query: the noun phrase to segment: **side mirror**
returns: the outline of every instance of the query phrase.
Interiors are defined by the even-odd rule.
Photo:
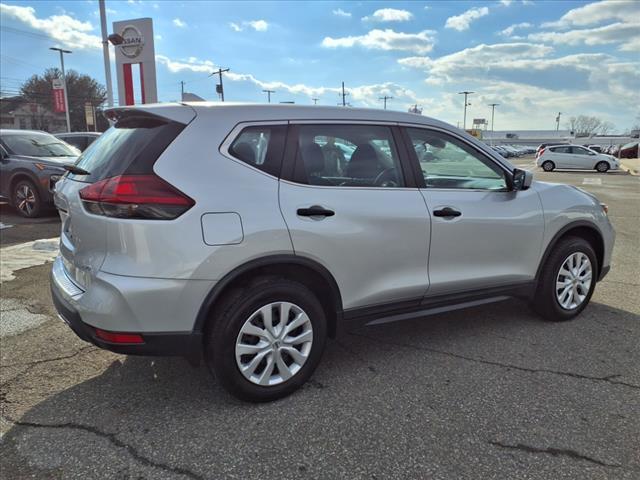
[[[528,189],[531,185],[533,178],[533,174],[528,171],[516,168],[513,172],[512,181],[512,190],[515,191],[524,190]]]

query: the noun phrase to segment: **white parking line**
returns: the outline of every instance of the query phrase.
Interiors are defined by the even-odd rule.
[[[583,178],[583,180],[582,184],[589,185],[601,185],[602,183],[601,178],[596,178],[598,177],[594,178]]]
[[[0,230],[13,227],[13,225],[5,224],[1,222],[0,223]]]

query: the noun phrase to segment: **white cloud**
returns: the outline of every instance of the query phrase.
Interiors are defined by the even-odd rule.
[[[173,19],[173,23],[176,27],[180,28],[184,28],[187,26],[186,22],[185,22],[179,18],[175,18]]]
[[[458,31],[462,31],[467,30],[472,22],[477,19],[489,14],[489,10],[488,7],[479,7],[470,9],[459,15],[450,17],[446,21],[445,28],[450,28],[454,29]]]
[[[7,5],[0,2],[0,15],[4,18],[10,18],[18,21],[35,30],[37,30],[49,36],[53,39],[59,42],[62,46],[78,50],[87,49],[102,49],[101,37],[91,34],[94,29],[90,22],[83,22],[67,15],[53,15],[46,18],[40,18],[36,17],[36,10],[32,7],[26,7],[14,5]]]
[[[505,6],[510,6],[513,0],[500,0],[500,3]]]
[[[269,24],[264,20],[254,20],[250,21],[242,21],[241,23],[237,23],[233,22],[229,23],[230,28],[236,32],[241,32],[247,27],[253,28],[256,31],[262,32],[268,30]]]
[[[257,31],[265,31],[267,30],[269,25],[266,21],[262,20],[257,20],[253,21],[249,21],[248,23],[250,27]]]
[[[162,40],[163,37],[159,34],[156,34],[154,38],[157,40]]]
[[[613,1],[603,1],[592,3],[570,10],[557,21],[553,22],[548,22],[542,25],[544,27],[559,27],[582,26],[594,25],[607,20],[616,20],[625,22],[631,19],[637,20],[640,16],[640,4],[634,0],[617,0]]]
[[[500,32],[500,35],[508,37],[512,37],[513,34],[516,29],[532,28],[530,27],[534,26],[530,23],[528,22],[522,22],[520,23],[511,25]]]
[[[367,16],[362,18],[363,21],[388,22],[397,22],[408,21],[413,18],[413,14],[406,10],[397,9],[389,8],[385,8],[376,10],[371,16]]]
[[[173,60],[166,56],[162,55],[156,55],[156,62],[167,67],[168,70],[173,73],[178,73],[184,71],[188,71],[200,73],[211,73],[215,67],[215,64],[209,60],[201,60],[195,57],[191,57],[185,60]]]
[[[352,17],[352,14],[343,10],[340,8],[339,8],[332,11],[332,14],[336,16],[348,18]]]
[[[640,41],[640,20],[632,23],[615,23],[599,27],[584,29],[578,29],[561,32],[539,32],[528,35],[529,40],[539,41],[557,44],[576,45],[584,44],[589,46],[611,44],[617,43],[621,44],[620,50],[629,51],[633,51]]]
[[[328,48],[349,47],[360,46],[369,49],[373,49],[389,51],[391,50],[410,51],[420,54],[429,53],[432,49],[435,41],[434,36],[436,32],[430,30],[426,30],[416,33],[410,33],[396,32],[391,29],[380,30],[375,28],[364,35],[344,37],[339,38],[325,37],[321,45]]]

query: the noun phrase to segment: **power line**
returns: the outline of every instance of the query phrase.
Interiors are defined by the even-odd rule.
[[[276,92],[275,90],[263,89],[262,91],[263,93],[267,93],[268,101],[268,103],[271,103],[271,94]]]
[[[385,95],[386,96],[380,97],[379,96],[379,100],[383,100],[384,102],[384,108],[386,111],[387,105],[387,100],[394,99],[392,98],[394,97]]]
[[[222,73],[227,72],[231,69],[228,68],[224,69],[220,68],[216,71],[212,73],[208,76],[219,75],[219,83],[216,88],[216,93],[220,94],[221,100],[223,103],[224,101],[224,90],[222,78]]]

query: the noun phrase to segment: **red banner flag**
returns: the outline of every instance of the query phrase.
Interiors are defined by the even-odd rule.
[[[53,91],[52,89],[54,113],[63,113],[66,111],[63,85],[61,79],[53,79]]]

